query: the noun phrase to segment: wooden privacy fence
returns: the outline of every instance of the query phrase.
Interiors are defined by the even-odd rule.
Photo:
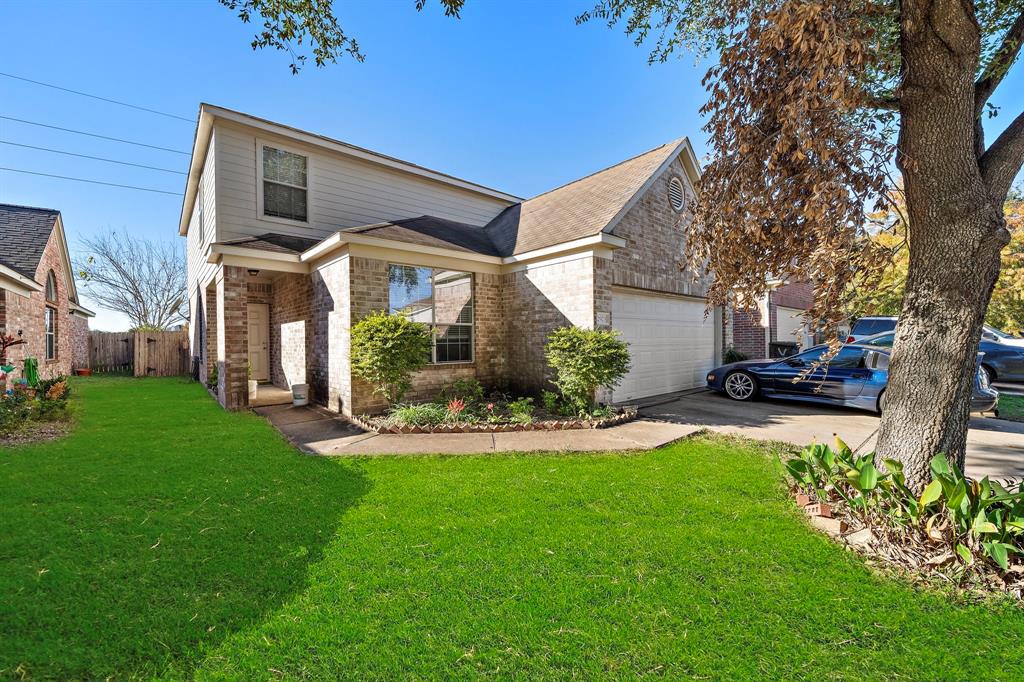
[[[136,376],[173,376],[190,374],[190,362],[187,331],[131,332],[90,332],[90,367],[94,372],[126,374]]]

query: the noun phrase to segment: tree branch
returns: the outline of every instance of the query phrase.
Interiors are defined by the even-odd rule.
[[[982,74],[975,87],[975,116],[980,118],[985,104],[996,89],[1016,59],[1024,42],[1024,12],[1022,12],[1008,30],[1000,47]]]
[[[980,159],[979,164],[982,176],[992,196],[1000,199],[1006,196],[1014,179],[1024,163],[1024,112],[1023,110],[992,144]]]

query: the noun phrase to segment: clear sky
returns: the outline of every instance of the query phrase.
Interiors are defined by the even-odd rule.
[[[647,53],[621,32],[598,22],[576,27],[573,17],[594,4],[591,0],[468,0],[460,21],[445,17],[436,0],[417,14],[413,0],[372,0],[334,3],[341,25],[359,41],[367,59],[361,64],[347,57],[321,70],[308,64],[297,77],[290,74],[288,54],[249,48],[253,30],[213,0],[182,2],[56,3],[0,1],[0,24],[6,28],[0,46],[0,71],[136,104],[193,120],[200,102],[217,104],[340,139],[521,196],[531,196],[686,134],[701,156],[707,150],[698,110],[705,100],[700,81],[705,68],[688,55],[667,64],[647,65]],[[153,238],[175,239],[182,197],[0,171],[0,202],[61,209],[73,252],[79,237],[118,229]],[[110,136],[188,152],[195,124],[120,107],[0,76],[0,115]],[[118,165],[0,144],[0,166],[137,186],[181,193],[185,175]],[[0,119],[0,140],[185,171],[189,157]],[[1018,65],[994,100],[1007,113],[988,126],[994,135],[1024,103],[1024,78]],[[124,317],[100,311],[92,328],[114,330],[128,326]]]

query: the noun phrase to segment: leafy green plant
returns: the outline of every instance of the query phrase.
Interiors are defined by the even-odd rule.
[[[211,390],[213,390],[217,388],[219,381],[218,371],[218,367],[215,363],[208,375],[206,383],[206,387]]]
[[[530,397],[524,397],[511,402],[507,405],[510,415],[511,421],[515,423],[526,424],[532,422],[532,416],[535,408],[533,404],[534,400]]]
[[[552,413],[558,414],[561,408],[560,403],[561,398],[558,393],[551,391],[543,390],[541,396],[542,400],[542,404],[545,410]]]
[[[439,399],[445,402],[457,398],[464,400],[469,408],[481,402],[483,399],[485,391],[481,383],[474,378],[469,377],[467,378],[460,378],[444,386],[440,392]]]
[[[375,393],[383,395],[390,404],[397,404],[411,386],[410,374],[427,364],[431,348],[431,337],[428,327],[399,315],[391,315],[381,310],[370,314],[354,324],[351,330],[351,365],[353,374],[371,384]]]
[[[723,354],[722,361],[723,359],[723,364],[729,364],[744,361],[748,359],[748,355],[736,349],[734,346],[730,345]]]
[[[602,387],[612,388],[619,383],[630,367],[630,358],[627,343],[621,340],[618,332],[606,330],[592,330],[569,326],[556,329],[549,335],[545,350],[547,361],[554,374],[553,382],[567,401],[577,410],[588,410],[592,407],[596,390]]]
[[[443,424],[449,421],[449,412],[446,406],[436,403],[420,403],[416,404],[399,405],[390,410],[387,416],[387,421],[402,426],[431,426]]]

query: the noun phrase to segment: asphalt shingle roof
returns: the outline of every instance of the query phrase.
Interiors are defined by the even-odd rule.
[[[616,216],[681,144],[682,138],[660,146],[640,155],[507,208],[490,222],[485,229],[502,256],[514,255],[599,234]]]
[[[258,236],[220,242],[217,243],[221,245],[239,246],[272,252],[296,254],[301,253],[317,244],[320,240],[276,233],[266,233]]]
[[[340,231],[344,233],[354,233],[423,246],[429,246],[493,256],[501,255],[483,227],[471,225],[432,216],[425,215],[420,217],[396,220],[378,224],[350,228]]]
[[[60,212],[53,209],[37,208],[4,204],[0,204],[0,263],[13,269],[34,281],[39,263]]]

